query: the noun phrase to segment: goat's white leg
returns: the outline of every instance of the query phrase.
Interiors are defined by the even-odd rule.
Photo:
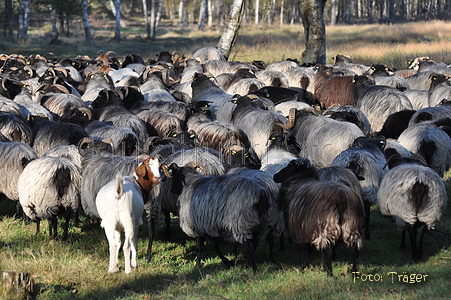
[[[132,238],[132,233],[131,233],[128,231],[126,231],[125,234],[125,240],[123,245],[123,249],[125,261],[125,273],[127,274],[131,272],[131,255],[130,250],[132,242],[131,240]]]
[[[120,247],[120,233],[118,232],[113,228],[111,228],[105,227],[105,232],[108,240],[109,246],[110,259],[108,272],[112,273],[117,272],[119,271],[118,260],[118,254]]]
[[[138,235],[138,227],[137,225],[134,229],[132,238],[131,249],[131,266],[132,268],[136,268],[137,266],[137,253]]]

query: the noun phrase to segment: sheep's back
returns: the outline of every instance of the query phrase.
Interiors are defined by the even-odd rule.
[[[360,249],[363,245],[364,208],[360,196],[344,184],[337,182],[312,181],[298,187],[297,192],[290,201],[287,207],[287,223],[289,235],[293,242],[300,244],[312,244],[319,250],[320,250],[335,244],[341,236],[346,244],[351,247],[356,246]]]
[[[378,200],[379,208],[382,214],[388,216],[394,216],[398,226],[403,227],[407,224],[413,225],[417,222],[422,222],[426,224],[430,230],[440,218],[447,205],[447,196],[445,187],[443,181],[434,171],[428,167],[416,165],[406,165],[396,167],[388,172],[385,176],[381,184],[378,195]],[[419,184],[425,186],[427,190],[427,195],[423,198],[423,202],[419,206],[414,201],[418,193],[414,186]]]

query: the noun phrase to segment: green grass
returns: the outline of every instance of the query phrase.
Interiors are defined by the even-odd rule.
[[[207,242],[201,268],[195,265],[195,242],[182,233],[177,224],[177,219],[173,219],[172,226],[173,242],[166,242],[163,238],[163,221],[158,225],[153,251],[153,260],[149,263],[144,262],[147,243],[145,225],[140,227],[138,261],[139,267],[127,276],[123,271],[123,258],[120,254],[121,273],[107,274],[109,254],[107,241],[103,231],[97,223],[82,217],[80,227],[71,226],[69,239],[65,241],[50,239],[44,221],[41,227],[42,233],[36,236],[34,224],[26,225],[21,219],[14,216],[15,202],[3,199],[0,203],[0,210],[3,216],[0,220],[0,270],[32,273],[36,283],[39,299],[246,299],[436,299],[449,299],[451,295],[451,213],[449,208],[436,228],[425,236],[424,261],[416,264],[412,262],[410,252],[399,248],[401,234],[394,224],[379,215],[377,207],[373,207],[371,218],[372,237],[365,245],[359,256],[359,278],[354,278],[350,270],[350,250],[339,244],[337,251],[337,259],[333,264],[334,277],[330,278],[320,269],[321,259],[319,252],[313,253],[309,267],[301,270],[302,250],[285,240],[286,251],[276,251],[276,263],[269,263],[268,245],[262,241],[257,249],[258,274],[254,275],[252,270],[243,266],[244,256],[239,254],[236,266],[229,269],[225,268],[213,251],[211,243]],[[233,248],[224,244],[223,249],[229,258],[233,259]]]

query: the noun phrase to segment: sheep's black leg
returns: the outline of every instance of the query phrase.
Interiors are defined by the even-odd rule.
[[[57,234],[57,223],[58,225],[57,217],[54,215],[52,215],[49,219],[48,217],[49,233],[50,237],[55,238],[56,238]]]
[[[226,265],[227,268],[230,268],[230,262],[222,253],[220,249],[220,240],[216,238],[214,240],[213,238],[214,244],[214,248],[216,252],[221,259],[224,265]]]
[[[302,269],[306,268],[308,265],[309,256],[312,254],[313,250],[313,246],[309,244],[306,244],[304,247],[304,258],[303,262]]]
[[[418,243],[417,254],[417,258],[419,261],[422,260],[423,248],[423,244],[424,236],[427,230],[427,228],[426,224],[423,224],[422,233],[421,231],[420,238]]]
[[[249,240],[245,243],[247,243],[247,260],[250,264],[253,270],[254,275],[256,275],[258,270],[257,271],[257,267],[255,255],[255,249],[256,239],[251,239],[253,240]]]
[[[64,214],[65,222],[63,229],[63,234],[62,238],[63,240],[67,240],[68,235],[69,221],[70,223],[71,210],[69,209],[67,209]]]
[[[171,241],[170,230],[170,223],[171,219],[170,212],[166,210],[163,211],[163,212],[165,220],[165,237],[166,241]]]
[[[36,235],[38,235],[40,231],[40,223],[41,219],[40,218],[36,218],[35,220],[36,224]]]
[[[267,237],[267,241],[269,245],[269,252],[270,260],[273,264],[274,262],[274,239],[273,230],[271,229],[268,233]]]
[[[357,246],[354,246],[352,249],[352,256],[353,262],[352,271],[354,275],[357,271],[358,267],[358,263],[359,251]]]
[[[282,232],[279,238],[279,251],[285,251],[284,240],[284,233]]]
[[[196,258],[196,266],[200,267],[201,265],[201,258],[202,250],[204,243],[204,237],[197,237],[196,240],[197,255]]]
[[[412,226],[408,226],[407,231],[408,229],[411,245],[412,257],[415,263],[416,262],[418,261],[417,256],[417,244],[416,240],[417,234],[417,228],[416,224]]]
[[[369,240],[370,238],[370,214],[372,203],[369,201],[364,201],[365,217],[365,226],[364,224],[365,232],[365,240]]]
[[[405,238],[406,234],[406,230],[405,227],[402,231],[401,244],[400,248],[405,250],[406,248]]]
[[[332,259],[333,247],[330,246],[326,248],[321,250],[322,260],[323,270],[325,270],[327,272],[328,276],[333,276],[332,271]]]
[[[148,245],[146,257],[146,261],[149,262],[151,261],[151,254],[152,250],[153,240],[155,229],[155,223],[153,219],[154,218],[148,218]]]

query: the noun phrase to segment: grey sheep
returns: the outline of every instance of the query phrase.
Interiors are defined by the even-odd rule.
[[[319,116],[309,110],[291,110],[288,123],[284,128],[291,131],[296,141],[300,146],[301,150],[298,156],[304,157],[310,160],[312,164],[318,167],[323,167],[329,165],[337,155],[349,148],[356,139],[365,135],[354,123],[338,121],[327,117]]]
[[[334,158],[331,164],[351,169],[355,174],[361,178],[359,181],[362,189],[362,197],[365,208],[365,238],[370,239],[370,207],[377,202],[377,193],[380,184],[386,172],[384,168],[386,161],[384,151],[386,144],[386,140],[383,136],[375,139],[367,138],[359,138],[354,141],[353,145]]]
[[[448,132],[445,132],[442,128],[448,131],[451,124],[451,119],[448,118],[438,120],[418,123],[408,127],[404,130],[398,138],[400,144],[413,153],[424,158],[428,166],[431,168],[442,178],[451,166],[451,139]]]
[[[246,244],[248,251],[248,260],[255,274],[257,270],[255,258],[255,249],[259,236],[264,233],[270,216],[271,208],[277,197],[278,186],[273,182],[273,189],[268,189],[266,181],[261,180],[259,176],[251,176],[247,173],[241,176],[239,172],[217,176],[200,175],[196,170],[197,166],[187,165],[180,167],[172,163],[169,167],[172,172],[172,185],[171,192],[180,195],[178,200],[180,208],[180,226],[187,235],[196,239],[197,253],[196,263],[200,265],[203,238],[209,237],[214,240],[215,250],[225,265],[230,268],[230,261],[221,253],[219,244],[222,240],[234,244]],[[257,169],[252,172],[259,172],[265,173]]]
[[[394,156],[389,159],[388,164],[390,169],[381,183],[377,198],[381,214],[391,218],[402,231],[402,242],[401,247],[405,249],[405,233],[408,231],[411,245],[412,257],[415,262],[422,259],[423,245],[423,239],[425,232],[433,228],[435,224],[439,221],[447,206],[447,195],[444,183],[435,171],[426,166],[424,160],[418,157],[404,158],[398,156]],[[419,240],[417,244],[417,231],[423,229]]]
[[[19,177],[22,173],[23,169],[28,161],[32,160],[38,157],[36,151],[27,144],[19,142],[0,142],[0,160],[3,164],[0,164],[0,181],[0,193],[2,193],[11,200],[19,200],[17,182]]]
[[[413,108],[409,99],[401,91],[394,88],[383,86],[375,85],[373,80],[366,76],[355,76],[354,79],[355,104],[367,117],[370,122],[373,131],[376,132],[380,131],[385,121],[389,115],[402,110],[412,110]]]
[[[49,230],[50,236],[57,237],[57,216],[64,216],[65,222],[63,233],[63,240],[67,238],[70,217],[78,210],[80,199],[81,173],[79,169],[73,162],[68,159],[56,157],[42,157],[31,161],[26,166],[18,179],[18,188],[19,200],[25,214],[31,219],[37,221],[37,234],[39,230],[40,219],[47,219],[49,224]]]

